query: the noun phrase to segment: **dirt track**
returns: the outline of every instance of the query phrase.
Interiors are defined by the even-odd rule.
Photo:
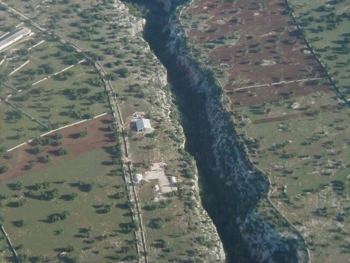
[[[56,146],[41,146],[45,150],[39,154],[34,153],[35,144],[29,144],[14,150],[11,152],[13,156],[10,160],[4,157],[0,159],[0,166],[6,165],[10,168],[10,172],[4,174],[0,174],[0,183],[24,174],[44,168],[49,166],[75,157],[102,147],[115,144],[115,140],[112,132],[109,131],[108,126],[112,124],[111,115],[107,115],[87,121],[65,129],[63,129],[58,132],[62,135],[62,140],[61,138],[62,145]],[[62,147],[69,150],[69,154],[62,156],[58,155],[57,150]],[[53,156],[51,163],[45,163],[42,161],[48,153]],[[85,130],[88,132],[88,136],[81,138],[78,137],[78,133]],[[28,169],[29,164],[37,159],[39,160],[33,168],[29,170]],[[55,134],[55,133],[46,136],[49,137]]]

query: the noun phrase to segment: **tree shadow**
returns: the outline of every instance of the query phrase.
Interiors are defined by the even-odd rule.
[[[18,187],[16,183],[8,183],[7,186],[10,190],[21,190],[19,189],[18,188]]]
[[[77,134],[70,134],[69,133],[68,138],[73,139],[78,139],[80,137],[79,133],[75,133]]]
[[[104,161],[102,162],[101,163],[101,164],[106,166],[110,166],[114,164],[112,161]]]
[[[20,207],[19,203],[17,201],[13,201],[9,203],[5,206],[12,208]]]
[[[61,195],[59,199],[65,201],[72,201],[72,198],[70,194],[63,194],[65,195]]]
[[[68,251],[67,250],[67,248],[54,248],[53,251],[60,253]]]
[[[129,206],[125,203],[123,204],[119,203],[114,207],[118,208],[123,209],[121,210],[129,209]]]

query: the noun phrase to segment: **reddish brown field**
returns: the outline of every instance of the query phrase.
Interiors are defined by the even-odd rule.
[[[101,117],[84,122],[58,131],[62,136],[62,145],[56,146],[41,146],[44,150],[41,154],[35,154],[34,151],[35,145],[32,143],[21,147],[11,151],[13,157],[9,159],[6,156],[0,159],[0,166],[6,165],[10,168],[9,172],[0,175],[0,183],[9,179],[26,174],[30,171],[34,171],[64,161],[105,146],[112,145],[115,141],[113,133],[109,131],[108,126],[112,124],[111,115],[106,115]],[[69,154],[62,156],[58,156],[58,150],[62,147],[69,150]],[[53,158],[50,163],[44,163],[44,158],[47,154],[51,154]],[[79,138],[78,133],[85,130],[89,133],[86,137]],[[29,164],[36,160],[37,160],[36,164],[32,169],[28,170]],[[54,133],[46,136],[49,137],[56,133]]]
[[[313,78],[324,78],[326,75],[314,57],[307,52],[306,44],[290,16],[283,13],[286,3],[282,0],[265,1],[266,6],[255,0],[237,0],[233,5],[231,1],[220,2],[216,1],[199,0],[196,5],[186,10],[187,15],[200,17],[200,24],[205,26],[205,32],[198,29],[190,29],[187,34],[194,40],[196,45],[205,47],[219,40],[224,41],[210,51],[206,59],[206,64],[214,68],[221,68],[226,73],[224,88],[232,99],[233,107],[238,107],[254,105],[284,99],[291,96],[295,97],[308,95],[317,91],[330,92],[331,88],[327,81],[304,83],[292,83],[281,86],[273,86],[269,85],[255,88],[247,90],[238,90],[244,87],[263,84],[270,84],[282,81],[292,81]],[[264,66],[260,65],[263,60],[272,61],[276,64]],[[233,36],[239,40],[231,45]]]

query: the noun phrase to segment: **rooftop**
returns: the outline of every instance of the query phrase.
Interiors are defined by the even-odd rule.
[[[147,129],[151,129],[150,119],[149,121],[149,119],[145,119],[144,118],[136,120],[136,126],[138,131]]]
[[[0,50],[13,43],[22,37],[30,34],[31,32],[31,30],[25,27],[17,29],[11,33],[6,35],[0,39]]]

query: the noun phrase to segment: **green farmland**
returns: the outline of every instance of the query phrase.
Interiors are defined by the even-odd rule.
[[[66,46],[47,36],[40,34],[33,29],[36,34],[29,41],[18,44],[19,49],[12,53],[6,54],[6,58],[0,67],[0,75],[3,81],[0,86],[0,98],[8,101],[1,104],[0,116],[3,121],[0,125],[0,139],[2,151],[15,146],[22,142],[39,135],[45,131],[98,115],[108,110],[104,86],[99,74],[89,62],[83,60],[83,56]],[[27,61],[29,62],[12,74],[14,68],[18,68]],[[28,50],[28,49],[44,40],[40,45]],[[58,74],[61,70],[65,70]]]
[[[303,29],[305,35],[311,44],[317,55],[323,63],[328,71],[335,81],[336,85],[339,86],[340,91],[344,93],[348,100],[350,95],[350,85],[349,72],[350,58],[350,39],[349,26],[350,12],[349,10],[350,6],[348,1],[340,0],[326,2],[320,1],[289,0],[290,4],[293,9],[297,19]]]
[[[96,150],[62,163],[54,165],[6,182],[0,186],[1,198],[1,216],[3,224],[15,247],[20,247],[17,254],[25,254],[27,258],[34,262],[35,258],[45,258],[52,262],[59,262],[59,254],[67,252],[66,261],[76,258],[80,262],[106,262],[118,260],[130,260],[135,258],[136,250],[134,236],[132,229],[130,209],[127,203],[127,195],[121,174],[117,176],[110,176],[110,170],[114,168],[107,162],[109,155],[104,149]],[[50,193],[54,196],[47,197],[44,193]],[[11,257],[6,260],[12,261]],[[61,217],[66,212],[66,216]]]

